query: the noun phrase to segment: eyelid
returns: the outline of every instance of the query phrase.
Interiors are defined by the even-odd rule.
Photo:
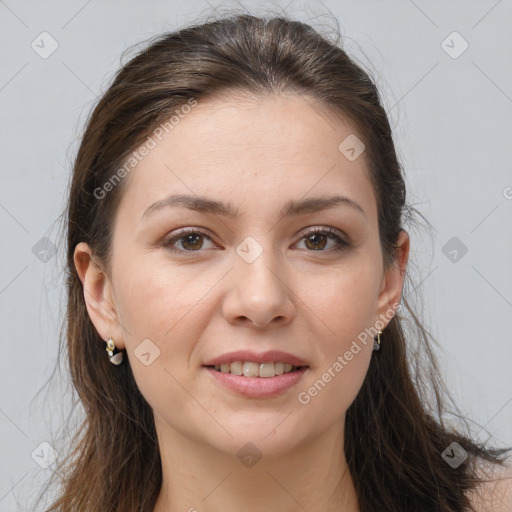
[[[305,228],[298,233],[301,238],[309,234],[315,233],[317,232],[321,233],[325,233],[337,236],[345,242],[348,243],[350,238],[342,231],[338,229],[328,226],[314,225]]]

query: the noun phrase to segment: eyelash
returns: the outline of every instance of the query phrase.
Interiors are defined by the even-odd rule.
[[[305,238],[314,234],[319,234],[324,235],[336,242],[337,246],[328,250],[310,250],[307,252],[316,253],[327,253],[344,251],[351,245],[341,238],[338,231],[332,228],[312,228],[312,229],[304,233],[299,241],[301,241]],[[172,247],[173,244],[186,236],[190,234],[195,234],[202,235],[211,240],[211,237],[205,232],[195,228],[184,228],[177,233],[162,240],[161,245],[172,252],[181,254],[186,253],[195,253],[202,252],[201,249],[193,251],[189,250],[179,249]]]

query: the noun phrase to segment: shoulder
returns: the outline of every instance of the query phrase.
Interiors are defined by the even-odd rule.
[[[480,463],[477,470],[477,474],[482,481],[469,495],[470,500],[475,510],[479,512],[512,512],[512,461],[508,458],[504,465],[485,463]]]

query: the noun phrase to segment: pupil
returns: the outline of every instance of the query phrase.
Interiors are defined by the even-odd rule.
[[[318,248],[318,247],[323,248],[325,245],[325,240],[323,246],[321,243],[321,239],[324,238],[324,235],[320,234],[313,234],[308,237],[308,241],[312,243],[313,245],[313,247]],[[319,237],[320,239],[320,240],[318,239]],[[319,243],[320,241],[320,245]]]
[[[197,243],[197,239],[202,235],[196,234],[189,234],[188,236],[187,234],[184,241],[186,245],[187,244],[196,245]],[[192,240],[193,240],[196,239],[196,240],[195,244]],[[198,247],[193,247],[196,248]]]

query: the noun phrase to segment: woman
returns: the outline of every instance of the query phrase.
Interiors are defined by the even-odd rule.
[[[403,295],[410,241],[401,221],[407,211],[404,182],[385,112],[372,79],[337,46],[304,24],[280,18],[263,19],[241,14],[160,36],[123,67],[90,116],[75,163],[68,204],[68,282],[67,346],[73,382],[86,415],[68,459],[61,464],[62,493],[48,511],[234,511],[430,511],[511,510],[510,479],[497,478],[506,450],[490,450],[442,423],[443,395],[427,335]],[[408,364],[401,301],[416,322],[433,393],[427,394]]]

